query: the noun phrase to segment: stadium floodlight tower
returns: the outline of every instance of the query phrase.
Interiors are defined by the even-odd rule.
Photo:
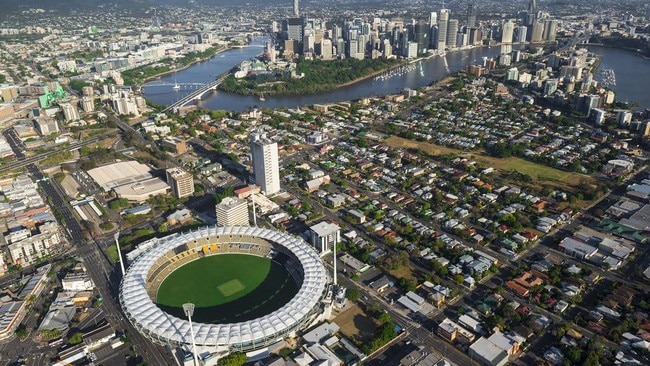
[[[118,230],[114,235],[115,243],[117,250],[118,257],[120,264],[122,275],[124,278],[125,274],[125,268],[122,257],[120,247],[118,240],[120,232]]]
[[[197,354],[194,336],[193,328],[192,324],[192,320],[191,318],[193,314],[195,308],[195,304],[191,303],[186,303],[182,305],[185,314],[188,318],[190,330],[191,340],[192,346],[192,350],[194,361],[194,366],[199,366],[198,356]]]
[[[255,197],[254,192],[255,186],[254,184],[250,184],[249,187],[249,189],[251,193],[252,208],[253,222],[253,226],[257,227],[256,209],[255,202]]]

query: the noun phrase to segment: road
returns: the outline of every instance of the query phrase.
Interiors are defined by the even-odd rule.
[[[34,164],[49,157],[65,151],[70,151],[78,149],[84,146],[96,143],[116,135],[118,132],[112,132],[91,138],[90,139],[74,143],[53,149],[44,153],[28,157],[23,153],[25,147],[21,140],[16,136],[13,129],[9,129],[4,131],[3,130],[3,135],[14,151],[16,158],[16,160],[8,164],[0,166],[0,171],[15,170]]]

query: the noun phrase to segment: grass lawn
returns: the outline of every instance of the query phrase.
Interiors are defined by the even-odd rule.
[[[485,153],[480,151],[474,152],[468,152],[456,149],[440,146],[426,142],[422,142],[405,139],[400,137],[393,136],[383,141],[388,145],[392,147],[417,149],[432,155],[444,155],[448,154],[460,156],[465,156],[472,155],[472,159],[485,165],[503,171],[517,171],[523,174],[527,174],[534,179],[545,181],[550,185],[555,185],[564,186],[568,185],[576,187],[580,182],[586,180],[592,182],[593,178],[587,175],[572,172],[568,172],[539,164],[523,159],[517,157],[505,158],[498,158],[486,155]]]
[[[115,244],[108,246],[107,249],[107,253],[112,263],[114,263],[118,262],[118,255],[117,248]]]
[[[178,268],[163,281],[157,293],[156,303],[163,310],[184,319],[182,304],[188,302],[194,303],[196,307],[193,319],[199,322],[216,323],[246,321],[269,313],[283,306],[297,293],[298,287],[289,274],[281,265],[266,258],[240,254],[220,254],[206,257],[193,261]]]

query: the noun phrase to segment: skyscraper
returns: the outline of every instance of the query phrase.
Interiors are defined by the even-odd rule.
[[[532,25],[536,22],[537,18],[537,11],[536,0],[530,0],[529,3],[527,11],[526,25]]]
[[[299,0],[293,0],[293,7],[294,17],[298,18],[299,16]]]
[[[450,13],[448,9],[440,9],[440,15],[438,23],[438,42],[437,49],[441,51],[445,51],[446,45],[448,24]]]
[[[532,33],[531,31],[530,39],[531,43],[541,43],[543,39],[544,23],[545,22],[539,21],[535,21],[532,25]]]
[[[507,44],[511,44],[513,40],[514,27],[514,23],[510,20],[508,20],[502,23],[502,30],[501,43]]]
[[[260,186],[262,191],[267,195],[277,193],[280,189],[279,164],[277,143],[270,140],[263,134],[257,132],[251,135],[250,144],[253,166],[253,172],[255,176],[255,182]]]
[[[437,25],[438,20],[437,13],[435,12],[431,12],[430,15],[429,22],[429,26],[432,27],[436,25]]]
[[[456,48],[457,44],[458,22],[458,20],[454,19],[450,19],[448,23],[447,32],[447,36],[446,43],[448,48],[453,49],[451,48]]]
[[[217,226],[249,226],[248,206],[246,200],[233,197],[226,197],[219,203],[215,207]]]
[[[304,19],[297,17],[295,18],[291,18],[286,21],[286,25],[287,39],[292,39],[302,43],[303,38],[304,26]]]
[[[429,43],[428,34],[429,36],[429,26],[423,21],[418,21],[414,27],[415,39],[417,43],[417,54],[420,55],[426,53]]]
[[[473,28],[476,26],[476,22],[477,14],[476,4],[472,2],[471,1],[468,5],[467,22],[467,27],[469,28]]]
[[[526,42],[527,34],[527,27],[523,26],[520,26],[515,29],[513,40],[513,41],[518,43],[522,43]]]
[[[502,26],[501,43],[502,43],[501,48],[501,55],[508,54],[512,51],[512,45],[514,30],[514,23],[510,20],[506,20],[508,21],[503,22]]]
[[[193,178],[192,174],[185,171],[179,168],[171,168],[166,170],[167,183],[171,186],[172,193],[175,197],[180,198],[186,197],[191,195],[194,193],[194,189]]]
[[[556,38],[558,21],[556,20],[547,20],[544,25],[543,40],[553,42]]]

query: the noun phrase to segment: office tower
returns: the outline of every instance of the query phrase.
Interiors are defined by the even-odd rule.
[[[476,4],[472,2],[471,1],[468,5],[467,22],[467,27],[469,28],[473,28],[476,26],[476,22],[477,14]]]
[[[392,56],[393,52],[392,51],[392,47],[389,39],[384,39],[382,43],[382,49],[383,57],[387,58],[388,57]]]
[[[536,4],[536,0],[530,0],[528,5],[528,9],[527,9],[529,14],[533,14],[533,16],[536,16],[537,8]]]
[[[358,48],[358,40],[354,39],[350,39],[348,42],[348,47],[347,56],[350,57],[356,57],[357,52]]]
[[[502,23],[501,44],[501,55],[510,54],[512,50],[512,42],[514,30],[514,23],[509,20]]]
[[[532,26],[537,20],[537,11],[536,0],[530,0],[529,3],[527,10],[525,13],[526,15],[524,21],[525,25],[530,26]],[[531,33],[531,30],[529,30],[529,33]]]
[[[405,57],[412,59],[412,58],[416,58],[418,54],[418,43],[416,42],[407,42],[407,45],[405,49]]]
[[[336,56],[339,57],[345,56],[346,43],[344,39],[339,37],[339,38],[336,39]]]
[[[332,41],[329,39],[323,39],[321,43],[320,44],[321,52],[321,56],[323,60],[331,60],[333,55],[332,50]]]
[[[217,226],[249,226],[249,221],[248,206],[246,200],[234,197],[225,197],[220,203],[215,206]]]
[[[436,25],[438,21],[437,14],[436,12],[431,12],[430,15],[429,22],[429,26],[432,27]]]
[[[335,25],[332,28],[331,35],[331,39],[333,40],[337,40],[338,38],[342,38],[343,34],[343,31],[341,26]]]
[[[304,24],[304,19],[297,17],[295,18],[291,18],[286,21],[286,25],[287,39],[295,40],[301,42],[303,38]]]
[[[294,17],[298,18],[299,16],[299,0],[294,0],[293,3],[293,7]]]
[[[458,20],[455,19],[451,19],[448,21],[446,45],[450,49],[455,48],[457,45],[458,21]]]
[[[541,21],[537,21],[533,23],[532,28],[532,32],[530,38],[531,43],[541,43],[543,39],[544,24],[545,23]]]
[[[476,45],[481,43],[481,33],[480,28],[470,28],[469,31],[468,43],[471,45]]]
[[[467,46],[469,37],[468,34],[462,32],[458,32],[457,35],[456,46],[459,47]]]
[[[501,43],[507,44],[511,44],[513,40],[514,27],[514,23],[510,20],[506,20],[502,25],[502,28]]]
[[[302,42],[303,44],[303,53],[312,53],[314,52],[315,44],[315,37],[312,29],[306,28],[305,31]]]
[[[279,164],[277,143],[270,140],[263,134],[257,132],[251,135],[250,144],[253,166],[253,172],[255,176],[255,183],[260,186],[263,193],[267,195],[277,193],[280,189]]]
[[[519,26],[515,28],[515,29],[513,37],[513,42],[520,43],[525,43],[526,41],[527,31],[527,27],[523,26]]]
[[[171,186],[172,193],[175,197],[180,198],[186,197],[192,195],[194,192],[194,187],[193,178],[192,174],[183,170],[179,168],[171,168],[166,170],[167,183]]]
[[[438,29],[438,39],[437,50],[444,51],[447,45],[446,41],[447,37],[448,29],[448,25],[450,13],[448,9],[441,9],[439,14]]]
[[[329,253],[340,240],[340,227],[337,225],[325,221],[314,225],[309,228],[310,236],[310,242],[318,252],[322,255]]]
[[[428,36],[429,34],[429,26],[425,22],[420,20],[416,24],[414,29],[415,31],[415,40],[417,44],[417,55],[426,54],[429,42]]]
[[[436,25],[432,27],[431,26],[430,35],[430,47],[431,49],[435,49],[437,48],[438,38],[438,26]]]
[[[543,40],[551,42],[555,41],[557,32],[557,27],[558,21],[556,20],[547,20],[544,24]]]

